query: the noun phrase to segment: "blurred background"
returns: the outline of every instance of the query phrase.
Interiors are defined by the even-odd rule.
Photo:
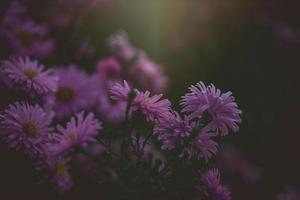
[[[166,95],[173,103],[173,107],[178,110],[180,97],[187,92],[187,87],[200,81],[207,83],[212,83],[224,91],[232,91],[242,111],[243,122],[239,133],[226,138],[223,147],[233,151],[238,151],[232,162],[242,163],[249,169],[236,174],[230,171],[231,166],[226,165],[226,159],[220,155],[218,160],[224,167],[224,181],[230,184],[233,195],[233,200],[276,199],[277,194],[286,186],[300,187],[300,144],[299,112],[300,114],[299,97],[300,82],[299,78],[300,56],[300,25],[299,2],[295,0],[146,0],[106,0],[101,6],[89,8],[76,7],[80,23],[78,30],[72,32],[63,27],[58,31],[54,31],[50,33],[60,41],[60,47],[56,49],[60,57],[50,57],[43,60],[46,65],[57,65],[69,63],[75,63],[88,70],[93,71],[96,61],[109,55],[106,45],[106,40],[110,35],[122,30],[127,33],[131,41],[137,48],[142,49],[152,58],[163,66],[165,73],[169,80]],[[45,193],[46,189],[32,185],[25,185],[32,179],[31,174],[22,173],[27,168],[8,161],[7,156],[14,156],[1,146],[0,153],[0,191],[10,195],[17,195],[7,191],[14,190],[26,195],[28,191],[39,191],[41,195]],[[51,9],[51,2],[28,0],[19,1],[29,5],[33,18],[42,21],[47,16],[55,14],[60,8]],[[77,40],[82,39],[88,47],[90,53],[82,56],[67,51],[65,47],[69,46],[72,40]],[[0,0],[0,17],[3,17],[5,8],[8,1]],[[0,57],[5,57],[5,46],[0,44]],[[252,178],[243,178],[246,173],[250,173]],[[75,194],[68,194],[74,198]],[[0,94],[4,96],[9,94]]]

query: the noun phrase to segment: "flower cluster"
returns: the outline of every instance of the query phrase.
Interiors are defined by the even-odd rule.
[[[240,115],[241,113],[237,105],[234,101],[234,97],[231,96],[231,92],[223,93],[213,85],[205,86],[203,82],[200,82],[190,87],[190,92],[183,96],[181,101],[182,111],[185,115],[182,119],[179,114],[173,111],[172,111],[165,117],[160,118],[155,128],[155,132],[158,137],[163,143],[163,148],[172,149],[176,149],[184,147],[185,153],[187,153],[189,157],[202,158],[207,162],[212,156],[212,155],[217,153],[218,144],[212,139],[219,135],[227,135],[230,129],[234,132],[238,131],[238,126],[241,121]]]
[[[163,71],[159,64],[150,59],[144,52],[132,46],[129,40],[127,35],[122,32],[109,38],[107,42],[110,49],[113,54],[119,61],[127,66],[128,70],[124,73],[123,78],[127,78],[131,80],[131,82],[140,88],[146,89],[148,88],[154,92],[162,92],[165,88],[167,84],[167,79],[164,75]]]
[[[213,199],[224,200],[229,200],[231,195],[227,187],[221,185],[220,182],[220,174],[218,170],[214,169],[212,169],[202,174],[202,178],[204,185],[204,186],[207,190],[207,192],[211,195]]]
[[[53,47],[62,45],[52,32],[57,26],[51,26],[53,20],[38,23],[28,15],[28,8],[17,1],[11,1],[8,5],[1,28],[0,39],[6,42],[8,56],[0,62],[0,74],[1,82],[7,91],[19,94],[18,100],[12,99],[1,102],[5,107],[0,113],[0,138],[10,148],[24,153],[33,162],[33,168],[60,192],[71,190],[76,173],[71,173],[74,166],[78,165],[93,178],[102,190],[100,194],[107,195],[107,199],[132,199],[136,198],[140,199],[144,196],[151,200],[161,196],[165,199],[184,199],[188,195],[194,194],[193,188],[201,187],[201,194],[192,198],[223,200],[231,199],[228,187],[222,186],[218,169],[206,170],[211,159],[217,153],[219,145],[216,141],[217,137],[238,131],[241,120],[241,112],[231,92],[223,93],[212,84],[208,86],[201,82],[190,87],[190,91],[182,97],[181,104],[182,108],[181,112],[173,111],[170,101],[161,95],[167,84],[167,80],[160,65],[142,51],[132,45],[126,33],[119,33],[110,37],[106,43],[112,55],[102,59],[94,59],[94,64],[87,66],[75,60],[72,64],[59,63],[54,67],[50,67],[58,60],[60,52],[60,48],[54,54]],[[57,0],[53,5],[74,5],[72,12],[81,6],[99,6],[107,2],[102,0],[80,1]],[[80,22],[70,22],[73,16],[63,21],[76,24],[80,27]],[[186,185],[179,190],[177,185],[182,185],[183,179]],[[73,55],[72,44],[69,52]],[[175,196],[173,191],[178,191]]]
[[[0,26],[0,32],[2,39],[6,44],[10,51],[12,55],[21,56],[27,56],[46,57],[50,55],[53,51],[55,47],[55,43],[54,40],[48,37],[48,32],[47,28],[44,24],[40,24],[36,23],[33,19],[28,16],[28,11],[27,7],[17,1],[13,0],[9,5],[7,9],[4,17],[3,22]]]
[[[183,112],[187,113],[190,120],[202,118],[206,111],[212,119],[207,126],[209,130],[216,132],[218,134],[227,135],[230,128],[233,132],[237,132],[239,129],[238,125],[241,121],[240,115],[241,111],[239,110],[234,98],[230,92],[223,93],[212,84],[206,87],[202,81],[193,86],[190,87],[190,93],[187,93],[182,99]]]

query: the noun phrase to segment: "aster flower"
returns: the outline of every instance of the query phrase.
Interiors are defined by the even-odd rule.
[[[161,99],[162,95],[156,95],[150,96],[150,92],[148,91],[144,92],[140,92],[140,91],[136,89],[133,91],[137,94],[136,95],[132,101],[131,110],[132,111],[140,110],[146,117],[147,122],[148,121],[153,121],[162,117],[163,117],[169,113],[171,103],[166,99]],[[111,94],[112,94],[111,98],[114,100],[119,101],[123,101],[128,102],[129,100],[129,95],[130,91],[132,91],[129,85],[125,80],[123,84],[118,83],[113,86],[112,85]]]
[[[258,181],[261,177],[261,172],[259,168],[251,162],[248,159],[245,155],[243,155],[241,151],[232,146],[225,146],[220,154],[219,159],[219,163],[223,171],[232,176],[238,177],[247,183],[254,183]]]
[[[131,88],[127,82],[127,80],[126,82],[124,79],[123,84],[119,83],[115,83],[111,88],[111,97],[113,100],[120,101],[125,101],[125,102],[129,100],[129,99],[128,95],[131,90]]]
[[[231,194],[228,188],[220,184],[220,174],[218,170],[217,169],[213,169],[206,172],[201,175],[204,186],[206,190],[210,196],[214,200],[230,200],[231,198]]]
[[[7,84],[13,87],[19,88],[21,90],[28,92],[32,94],[43,95],[55,92],[57,88],[58,77],[54,75],[51,70],[46,70],[43,65],[39,64],[37,60],[31,60],[27,57],[24,58],[20,57],[18,58],[14,58],[2,62],[0,67],[0,71],[1,75],[5,77]]]
[[[209,122],[208,126],[211,131],[215,131],[219,134],[224,135],[228,134],[229,129],[236,133],[239,129],[239,124],[241,120],[240,116],[241,112],[239,109],[231,92],[223,93],[212,84],[206,87],[203,82],[200,82],[195,85],[190,87],[190,93],[187,93],[182,99],[181,105],[183,106],[183,112],[188,113],[191,120],[196,119],[201,119],[205,111],[209,111],[208,112],[212,118],[212,122]]]
[[[187,152],[190,157],[203,158],[205,162],[208,162],[212,155],[216,154],[218,150],[218,143],[211,139],[212,135],[204,130],[202,130],[200,134],[195,138],[193,138],[190,145],[187,150]]]
[[[99,95],[99,102],[98,109],[102,117],[107,121],[111,123],[117,123],[121,122],[124,118],[125,116],[126,106],[127,106],[126,102],[120,102],[112,99],[106,94],[101,94],[103,95]]]
[[[51,181],[54,186],[58,191],[63,192],[70,190],[70,189],[73,185],[72,177],[71,176],[68,171],[68,166],[65,160],[61,159],[58,159],[54,162],[53,162],[51,167],[54,174],[52,177]]]
[[[117,34],[112,36],[107,40],[107,44],[112,53],[117,57],[123,61],[127,62],[134,58],[135,54],[136,54],[136,50],[131,44],[126,33],[125,32],[121,32]]]
[[[82,71],[78,70],[74,65],[71,65],[67,68],[60,68],[55,70],[55,74],[59,77],[58,88],[54,96],[47,97],[48,104],[53,107],[54,112],[58,118],[69,116],[73,113],[84,109],[88,109],[92,107],[96,103],[98,96],[98,90],[97,85],[98,83],[96,79],[90,77]]]
[[[129,76],[132,81],[137,85],[142,88],[148,88],[155,92],[162,92],[166,87],[167,83],[167,79],[162,70],[161,66],[160,66],[156,63],[148,58],[146,55],[142,55],[138,57],[140,58],[136,61],[130,66],[129,71]]]
[[[98,105],[97,103],[98,109],[98,110],[102,116],[105,120],[111,123],[118,123],[122,121],[123,118],[124,120],[126,108],[126,102],[117,101],[110,98],[109,91],[113,84],[117,83],[116,81],[120,75],[121,71],[121,65],[117,59],[113,57],[112,57],[101,60],[97,65],[97,75],[96,77],[98,81],[99,87],[98,92],[99,90]]]
[[[65,129],[63,126],[57,126],[58,134],[56,139],[57,143],[52,145],[50,148],[50,152],[54,155],[59,155],[67,153],[71,151],[75,148],[78,147],[83,147],[89,142],[93,141],[93,137],[97,134],[100,129],[101,131],[101,123],[96,119],[92,113],[88,113],[85,117],[83,112],[80,113],[76,114],[75,117],[70,118],[72,119],[67,124]]]
[[[107,83],[108,80],[113,78],[114,77],[119,77],[122,69],[122,67],[118,60],[114,57],[110,57],[105,59],[99,61],[99,62],[97,65],[97,74],[99,78],[102,82]]]
[[[112,36],[108,40],[108,45],[114,56],[128,65],[128,72],[126,72],[126,77],[129,77],[135,85],[136,84],[139,88],[149,89],[154,92],[162,92],[165,88],[167,84],[167,79],[163,72],[161,66],[156,63],[149,58],[147,56],[145,53],[133,47],[129,40],[127,34],[122,32]]]
[[[157,122],[154,131],[155,135],[157,135],[158,139],[163,141],[162,149],[168,149],[170,150],[175,148],[180,144],[182,144],[182,138],[190,135],[192,131],[192,128],[186,116],[183,120],[177,112],[170,112],[170,114],[166,116],[168,117],[160,118]]]
[[[111,87],[115,84],[119,76],[120,78],[121,68],[122,70],[121,65],[117,59],[113,57],[112,57],[101,60],[97,65],[97,77],[99,84],[100,88],[99,89],[99,94],[98,109],[103,118],[107,121],[111,123],[118,123],[122,121],[123,118],[124,120],[126,108],[126,102],[122,102],[114,100],[110,98],[109,91]]]
[[[165,117],[169,112],[171,104],[169,100],[165,99],[161,99],[162,95],[163,94],[150,96],[150,92],[148,91],[144,92],[139,92],[136,97],[134,101],[133,106],[139,108],[146,117],[147,121],[153,121],[160,118]]]
[[[7,32],[4,32],[5,38],[6,38],[12,53],[15,55],[24,56],[29,56],[46,57],[54,50],[55,44],[53,40],[46,38],[47,34],[47,28],[44,26],[35,24],[32,20],[29,20],[22,22],[16,27],[12,27],[11,31],[8,28]]]
[[[27,8],[14,0],[10,5],[4,17],[4,21],[0,28],[1,36],[7,43],[12,53],[13,54],[19,56],[29,56],[46,57],[51,53],[55,46],[54,40],[48,38],[47,35],[48,34],[47,27],[43,25],[37,24],[32,20],[25,16]]]
[[[8,106],[10,107],[4,111],[0,116],[0,137],[12,148],[17,150],[24,149],[25,153],[31,156],[35,156],[43,153],[43,147],[49,140],[49,136],[52,130],[50,127],[51,117],[41,108],[37,105],[33,106],[27,103],[23,102],[17,102]]]
[[[195,136],[193,136],[193,128],[195,127],[195,123],[191,123],[185,115],[183,120],[177,112],[170,112],[170,114],[165,116],[165,117],[158,120],[154,129],[154,133],[157,135],[159,140],[162,140],[163,144],[162,145],[162,149],[166,149],[171,150],[181,146],[185,145],[184,149],[187,153],[190,158],[198,158],[196,159],[203,158],[207,163],[214,153],[216,155],[218,144],[210,138],[213,136],[206,129],[200,130],[202,131]],[[189,141],[186,145],[186,142]]]
[[[56,156],[50,155],[48,149],[44,149],[45,153],[43,157],[40,158],[36,164],[35,169],[43,175],[45,179],[49,181],[53,186],[55,189],[62,193],[68,191],[73,185],[72,177],[69,173],[69,169],[68,162],[70,161],[70,157]]]

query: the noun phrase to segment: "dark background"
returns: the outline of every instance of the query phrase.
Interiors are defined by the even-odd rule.
[[[105,38],[119,30],[125,30],[135,46],[146,51],[153,59],[163,64],[169,80],[169,85],[166,96],[170,98],[175,108],[179,106],[176,103],[187,90],[188,86],[201,80],[207,83],[213,83],[224,91],[232,91],[242,111],[243,122],[239,133],[228,137],[225,141],[236,145],[254,163],[261,168],[263,172],[261,180],[257,183],[251,185],[242,183],[237,179],[227,179],[231,186],[233,194],[233,200],[274,199],[284,185],[289,184],[300,187],[300,147],[299,114],[300,110],[299,101],[300,34],[300,3],[292,0],[184,0],[119,0],[111,3],[88,17],[80,34],[92,38],[92,42],[96,47],[94,55],[88,58],[81,59],[65,53],[59,58],[55,57],[43,60],[49,65],[76,62],[88,70],[93,69],[95,61],[108,55],[105,45]],[[1,144],[0,151],[0,197],[8,196],[2,199],[16,199],[22,196],[34,199],[55,199],[59,198],[45,186],[33,184],[39,179],[34,176],[33,170],[23,157],[14,153]],[[39,18],[43,9],[42,3],[38,1],[24,1],[31,5],[33,15]],[[81,190],[79,186],[65,196],[75,199],[79,199]],[[283,24],[288,26],[293,36],[280,29]],[[59,35],[62,41],[70,36],[71,32]],[[1,17],[4,9],[5,1],[1,0],[0,7]],[[3,93],[1,98],[9,94]]]

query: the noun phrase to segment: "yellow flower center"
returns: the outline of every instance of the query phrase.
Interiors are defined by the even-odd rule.
[[[24,74],[31,80],[38,76],[38,72],[35,71],[31,69],[26,69],[25,71],[24,69]]]
[[[32,123],[27,123],[23,126],[22,130],[27,136],[32,137],[36,137],[38,135],[38,131],[36,126]]]
[[[73,141],[77,139],[75,138],[77,138],[75,133],[71,132],[69,133],[67,133],[66,136],[68,139]]]
[[[57,176],[62,177],[64,177],[67,171],[67,165],[66,167],[65,163],[61,162],[58,162],[55,167],[55,171]]]
[[[74,99],[75,94],[74,90],[70,87],[66,86],[63,86],[59,87],[57,92],[56,95],[57,99],[62,102],[68,102],[72,101],[73,97]]]
[[[149,99],[150,98],[146,96],[142,96],[142,97],[144,101]]]

